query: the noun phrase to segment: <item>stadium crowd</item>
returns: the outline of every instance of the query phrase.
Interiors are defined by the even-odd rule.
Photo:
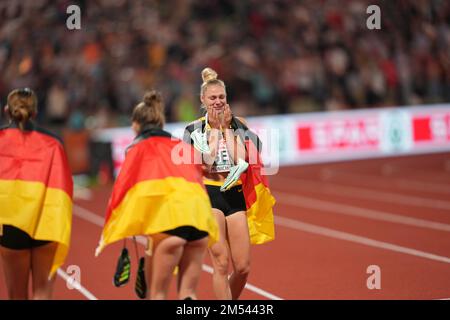
[[[193,120],[199,113],[199,73],[206,65],[214,68],[226,83],[230,102],[235,112],[243,116],[282,113],[319,111],[450,102],[450,0],[415,1],[411,0],[382,1],[352,0],[333,1],[319,0],[247,0],[166,0],[106,0],[72,1],[27,0],[23,1],[1,1],[0,9],[0,100],[5,103],[7,93],[13,88],[29,86],[39,95],[40,120],[51,125],[97,128],[129,124],[129,112],[148,88],[160,89],[167,102],[167,122]],[[381,7],[381,30],[369,30],[365,24],[369,14],[365,11],[371,3]],[[81,30],[68,30],[66,8],[73,3],[81,7]]]

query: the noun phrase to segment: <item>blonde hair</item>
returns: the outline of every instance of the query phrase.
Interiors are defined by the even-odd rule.
[[[27,88],[21,89],[16,89],[12,91],[8,94],[7,101],[7,112],[12,121],[16,123],[19,127],[19,129],[23,131],[25,125],[28,120],[36,116],[37,112],[37,96],[31,89]]]
[[[143,101],[136,105],[132,113],[132,121],[136,122],[142,127],[149,124],[155,125],[161,129],[164,125],[165,121],[164,110],[164,106],[162,96],[157,90],[153,90],[148,92],[144,96]]]
[[[218,76],[217,72],[211,68],[207,67],[208,68],[203,69],[201,73],[202,78],[203,82],[201,86],[200,95],[203,96],[206,90],[209,85],[218,85],[222,86],[225,90],[226,92],[226,87],[223,81],[217,78]]]

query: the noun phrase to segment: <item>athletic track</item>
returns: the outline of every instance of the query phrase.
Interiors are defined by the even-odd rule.
[[[270,177],[270,185],[277,202],[275,208],[276,240],[270,243],[252,247],[252,267],[247,288],[243,292],[241,299],[450,299],[450,153],[357,161],[281,168],[277,175]],[[132,261],[132,276],[130,282],[122,288],[115,288],[111,282],[122,243],[111,245],[97,258],[93,255],[100,236],[103,217],[111,186],[100,186],[90,190],[76,187],[74,206],[72,236],[69,255],[64,266],[59,270],[54,293],[54,299],[138,299],[134,292],[134,281],[137,264],[135,251],[130,240],[128,245]],[[213,299],[210,260],[206,256],[198,292],[199,299]],[[78,265],[81,271],[81,288],[69,290],[64,279],[69,265]],[[372,265],[379,266],[381,273],[381,289],[368,289],[367,284],[368,277],[367,268]],[[0,299],[7,299],[2,270],[0,271]],[[168,298],[175,299],[175,278]],[[139,244],[139,250],[143,255],[143,246]]]

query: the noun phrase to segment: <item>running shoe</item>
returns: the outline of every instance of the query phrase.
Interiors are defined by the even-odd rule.
[[[144,299],[146,298],[147,294],[147,286],[145,276],[145,259],[146,258],[142,257],[139,260],[139,265],[136,278],[135,287],[135,292],[139,298]]]
[[[228,175],[220,189],[221,193],[222,192],[229,190],[239,179],[242,173],[246,171],[249,165],[245,160],[239,159],[237,165],[231,167],[230,171]]]
[[[130,268],[131,266],[130,259],[127,248],[123,248],[117,264],[116,271],[114,275],[114,284],[116,287],[120,287],[124,285],[129,281],[130,277]]]
[[[194,147],[199,151],[202,153],[209,153],[210,149],[207,140],[207,134],[202,132],[200,128],[198,128],[192,132],[190,136],[194,143]]]

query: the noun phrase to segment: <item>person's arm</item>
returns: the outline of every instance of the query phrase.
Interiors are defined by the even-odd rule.
[[[208,133],[207,141],[208,145],[209,152],[202,151],[196,147],[191,135],[195,131],[201,130],[201,122],[194,123],[187,126],[185,129],[183,137],[183,141],[189,144],[194,146],[194,159],[201,159],[202,163],[202,168],[204,172],[208,171],[213,163],[217,154],[218,148],[219,134],[219,130],[214,128]],[[215,124],[214,119],[214,115],[212,115],[213,119],[213,124]]]
[[[208,140],[208,144],[210,151],[209,153],[202,153],[203,161],[207,168],[205,169],[209,170],[213,164],[217,156],[219,146],[220,134],[221,134],[220,129],[220,124],[219,117],[217,111],[212,108],[208,109],[208,121],[207,126],[209,124],[211,128],[209,131]]]
[[[229,128],[232,118],[232,114],[228,104],[224,110],[222,125],[223,128],[226,128],[224,132],[227,148],[234,164],[237,164],[239,158],[240,159],[245,160],[246,152],[245,147],[243,143],[237,134],[235,134],[234,130]],[[241,118],[238,119],[242,121]]]
[[[215,128],[211,128],[208,138],[208,144],[210,149],[210,153],[203,153],[202,152],[204,164],[207,165],[208,169],[211,167],[215,160],[217,155],[219,145],[220,135],[220,130]]]
[[[191,126],[192,128],[193,124],[190,124],[185,128],[182,140],[186,143],[192,145],[193,145],[193,142],[190,136],[192,132]]]
[[[243,143],[239,137],[239,136],[235,134],[233,129],[226,129],[225,132],[225,136],[227,148],[229,150],[230,156],[231,157],[234,164],[237,164],[239,158],[240,159],[245,160],[246,151]]]

